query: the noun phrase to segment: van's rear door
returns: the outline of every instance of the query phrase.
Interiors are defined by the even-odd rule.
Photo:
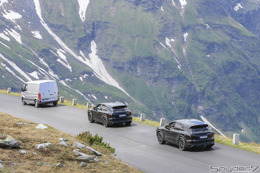
[[[41,98],[42,102],[57,101],[58,99],[58,89],[56,81],[48,81],[50,82],[45,82],[40,84],[40,90]]]

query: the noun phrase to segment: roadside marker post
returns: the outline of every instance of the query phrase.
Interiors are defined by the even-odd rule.
[[[140,121],[145,121],[145,114],[141,114],[140,117]]]
[[[76,106],[77,103],[75,102],[78,100],[74,99],[72,101],[72,106]]]
[[[239,134],[235,134],[237,133],[233,134],[233,145],[239,145]]]
[[[11,88],[8,88],[7,91],[7,93],[11,93]]]
[[[64,97],[62,95],[60,98],[60,102],[63,103],[64,103]]]
[[[160,121],[160,126],[164,126],[165,124],[165,118],[161,118]]]

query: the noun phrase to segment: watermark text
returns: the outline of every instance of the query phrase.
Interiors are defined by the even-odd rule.
[[[236,165],[238,166],[211,166],[209,167],[210,171],[210,173],[256,173],[257,169],[258,171],[259,166],[254,166],[256,165],[252,166],[253,165],[249,166],[242,166]]]

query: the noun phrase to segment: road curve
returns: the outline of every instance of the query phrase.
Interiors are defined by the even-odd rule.
[[[104,141],[110,143],[112,147],[116,147],[116,157],[142,171],[148,173],[194,173],[219,172],[225,170],[229,171],[231,170],[236,171],[237,168],[252,171],[256,166],[260,166],[260,155],[224,145],[220,144],[213,146],[212,150],[206,151],[180,151],[177,147],[170,145],[160,145],[157,141],[155,133],[155,127],[150,126],[134,122],[130,127],[112,127],[106,128],[99,124],[94,123],[92,124],[88,122],[86,110],[60,105],[56,107],[48,106],[37,108],[31,105],[22,105],[19,97],[2,94],[0,94],[0,112],[8,113],[14,116],[38,123],[44,123],[69,134],[76,135],[84,131],[89,131],[93,134],[97,134],[103,137]],[[260,167],[255,171],[255,173],[260,172]]]

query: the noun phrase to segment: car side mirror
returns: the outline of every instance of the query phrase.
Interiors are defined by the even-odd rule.
[[[25,91],[24,88],[21,88],[21,92],[24,92]]]
[[[92,108],[96,111],[97,109],[97,107]]]

